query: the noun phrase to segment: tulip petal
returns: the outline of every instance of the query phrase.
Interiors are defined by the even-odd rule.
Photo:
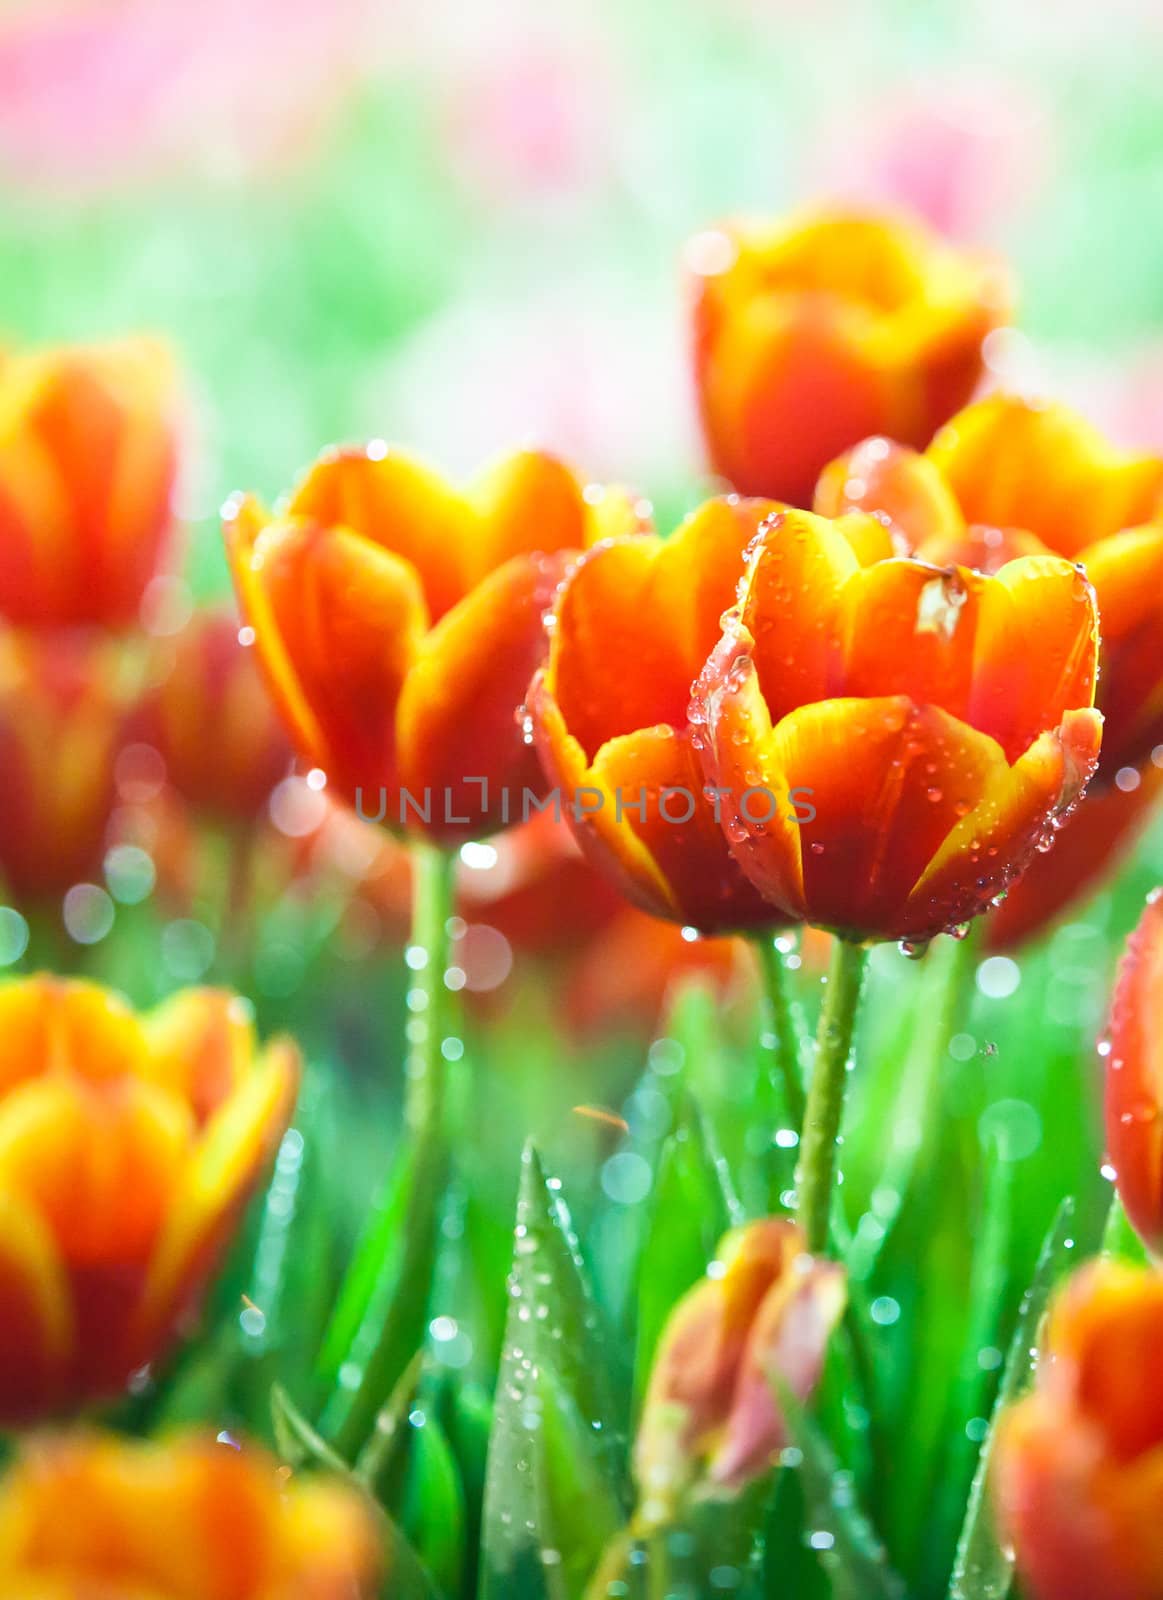
[[[49,1227],[35,1209],[0,1182],[0,1415],[8,1424],[30,1419],[56,1406],[63,1391],[68,1362],[73,1350],[74,1331],[67,1278]]]
[[[1056,819],[1068,814],[1096,769],[1101,737],[1101,716],[1086,709],[1069,712],[1058,729],[1042,735],[1012,766],[999,767],[975,806],[950,833],[909,896],[901,927],[906,936],[920,937],[975,916],[1007,888],[1038,848],[1053,838],[1049,831]]]
[[[288,1040],[277,1040],[267,1048],[248,1077],[210,1119],[174,1193],[172,1204],[149,1264],[149,1270],[131,1332],[130,1346],[149,1353],[159,1335],[196,1295],[213,1264],[231,1222],[257,1182],[284,1133],[294,1107],[300,1071],[299,1053]]]
[[[255,1051],[255,1032],[250,1007],[236,995],[216,989],[191,989],[178,992],[141,1020],[148,1051],[142,1074],[190,1106],[199,1128],[225,1102],[243,1078]]]
[[[311,469],[290,498],[286,514],[329,529],[346,527],[405,563],[419,575],[427,610],[435,621],[467,592],[473,581],[474,545],[481,533],[478,516],[465,498],[452,490],[436,472],[400,451],[376,454],[354,449],[330,451]]]
[[[1163,739],[1163,524],[1129,530],[1084,550],[1080,557],[1097,595],[1101,630],[1102,667],[1097,702],[1104,715],[1104,746],[1099,776],[1110,777],[1122,767],[1140,763]]]
[[[240,538],[234,568],[243,608],[252,624],[275,692],[305,757],[322,767],[348,801],[359,788],[370,791],[395,782],[396,710],[400,689],[429,621],[416,572],[408,563],[345,527],[320,527],[298,521],[268,524],[253,540],[248,559]]]
[[[523,727],[524,699],[531,679],[549,649],[544,619],[572,558],[564,555],[518,555],[476,585],[421,641],[401,692],[397,721],[400,782],[411,795],[432,799],[432,820],[424,829],[432,837],[456,840],[475,838],[510,821],[522,821],[527,796],[539,796],[546,786],[536,752]]]
[[[1116,1170],[1119,1194],[1129,1219],[1155,1252],[1163,1250],[1163,1029],[1159,1026],[1163,1008],[1163,895],[1155,893],[1127,945],[1112,1000],[1105,1080],[1105,1121],[1107,1153]]]
[[[812,510],[818,514],[833,519],[855,511],[887,517],[904,545],[904,550],[886,549],[885,555],[924,551],[926,544],[955,543],[965,537],[965,523],[955,497],[938,468],[925,455],[878,436],[866,440],[825,467],[816,486]],[[924,559],[936,559],[925,552]]]
[[[587,509],[579,479],[564,462],[545,452],[531,450],[514,453],[480,475],[469,494],[482,524],[471,551],[472,582],[477,583],[517,555],[549,554],[582,549],[587,545]]]
[[[993,395],[965,409],[940,431],[926,453],[947,479],[968,522],[1024,529],[1038,536],[1052,550],[1074,560],[1088,544],[1151,519],[1163,499],[1163,459],[1121,453],[1111,448],[1094,428],[1066,407],[1033,403],[1013,396]]]

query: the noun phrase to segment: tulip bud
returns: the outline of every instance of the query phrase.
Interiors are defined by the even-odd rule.
[[[1116,1170],[1118,1193],[1130,1221],[1153,1251],[1163,1254],[1163,890],[1154,890],[1136,930],[1131,936],[1119,970],[1110,1013],[1105,1076],[1105,1126],[1108,1157]]]
[[[244,1003],[221,991],[186,991],[140,1019],[113,994],[92,984],[43,976],[0,983],[0,1421],[25,1422],[121,1389],[134,1370],[162,1356],[181,1319],[194,1309],[242,1208],[289,1123],[298,1080],[299,1054],[289,1040],[276,1040],[260,1055]]]
[[[381,1555],[373,1508],[350,1483],[292,1476],[263,1450],[222,1437],[187,1432],[161,1441],[130,1440],[91,1432],[42,1437],[28,1444],[0,1486],[0,1595],[25,1597],[195,1595],[208,1600],[371,1600],[378,1591]]]
[[[640,1493],[639,1521],[645,1528],[666,1522],[680,1497],[696,1484],[711,1490],[735,1491],[759,1475],[787,1441],[786,1425],[779,1406],[777,1384],[782,1382],[797,1399],[807,1399],[818,1381],[828,1339],[843,1311],[847,1293],[843,1268],[807,1255],[800,1230],[788,1220],[771,1218],[741,1226],[725,1236],[706,1279],[688,1292],[671,1313],[656,1355],[635,1447],[635,1471]]]
[[[1005,1413],[1000,1421],[994,1459],[994,1485],[1000,1526],[1013,1544],[1024,1591],[1034,1600],[1153,1600],[1163,1593],[1163,1397],[1158,1381],[1158,1354],[1163,1345],[1163,1274],[1099,1261],[1076,1273],[1052,1309],[1034,1390]]]
[[[273,788],[291,767],[292,751],[252,651],[239,643],[239,623],[231,611],[199,612],[178,635],[158,643],[158,682],[146,697],[139,713],[138,737],[160,751],[169,782],[187,803],[210,816],[242,823],[258,821]]]
[[[46,628],[98,623],[112,628],[133,625],[147,587],[164,560],[172,534],[177,446],[177,409],[173,363],[164,345],[141,338],[15,356],[3,367],[0,394],[0,614],[21,625]]]
[[[61,895],[72,885],[99,870],[114,796],[114,764],[125,727],[126,703],[110,647],[104,639],[8,630],[0,634],[0,871],[8,890],[23,902]]]

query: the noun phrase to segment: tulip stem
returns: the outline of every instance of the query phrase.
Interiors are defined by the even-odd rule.
[[[443,1116],[447,1071],[444,1047],[451,1031],[453,1007],[446,977],[450,962],[449,923],[452,915],[456,855],[420,839],[412,843],[412,932],[408,960],[413,977],[408,996],[410,1048],[406,1059],[405,1122],[413,1134],[429,1133],[438,1127]]]
[[[839,1133],[854,1029],[868,958],[867,948],[838,937],[834,942],[824,1004],[818,1030],[815,1059],[808,1094],[800,1146],[800,1161],[797,1175],[798,1213],[809,1251],[817,1253],[826,1249]]]
[[[800,1023],[793,1005],[784,957],[776,941],[769,934],[755,938],[754,943],[760,964],[765,994],[766,1012],[765,1022],[772,1038],[771,1048],[782,1084],[785,1112],[797,1134],[802,1128],[805,1114],[805,1097]]]

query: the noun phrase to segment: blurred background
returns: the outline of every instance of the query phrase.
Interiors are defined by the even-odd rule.
[[[912,208],[952,235],[993,245],[1013,258],[1021,286],[1020,332],[995,336],[990,365],[1009,385],[1059,391],[1124,440],[1163,446],[1163,165],[1163,15],[1154,0],[1062,1],[1052,10],[998,0],[799,5],[772,0],[494,0],[487,5],[293,0],[3,0],[0,20],[0,340],[58,340],[156,326],[175,342],[193,385],[197,442],[183,491],[197,594],[226,589],[215,514],[229,489],[281,490],[328,439],[377,435],[416,447],[456,474],[523,438],[560,449],[594,476],[627,480],[653,499],[664,521],[690,506],[701,468],[684,359],[678,256],[688,234],[726,212],[781,209],[826,195]]]

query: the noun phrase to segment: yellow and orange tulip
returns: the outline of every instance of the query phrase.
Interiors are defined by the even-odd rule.
[[[733,851],[745,873],[779,912],[857,938],[921,940],[964,923],[1002,893],[1080,794],[1098,762],[1102,720],[1093,707],[1097,649],[1096,609],[1089,585],[1068,562],[1047,555],[1010,562],[995,577],[893,557],[861,566],[842,518],[834,522],[803,511],[771,518],[753,549],[739,604],[696,689],[696,711],[705,723],[704,757],[708,780],[724,793],[723,821]],[[802,822],[789,820],[777,800],[788,793],[805,795],[813,814]]]
[[[742,493],[775,497],[798,506],[808,506],[817,477],[827,462],[866,435],[880,432],[917,447],[925,445],[939,426],[970,399],[982,373],[982,344],[986,335],[1009,317],[1010,291],[1006,275],[994,259],[958,250],[915,225],[872,216],[827,213],[788,224],[732,223],[696,236],[687,251],[693,286],[694,364],[704,431],[713,468]]]
[[[49,627],[97,624],[118,628],[135,624],[147,585],[164,562],[172,536],[178,427],[175,373],[168,351],[153,339],[141,338],[12,356],[0,372],[0,616],[24,626]]]
[[[1075,1275],[1052,1308],[1035,1389],[1001,1419],[994,1457],[997,1507],[1003,1532],[1013,1543],[1024,1591],[1037,1600],[1156,1600],[1163,1590],[1163,1402],[1158,1381],[1158,1355],[1163,1343],[1163,1273],[1095,1262]]]
[[[828,1340],[844,1309],[847,1288],[842,1267],[807,1255],[801,1231],[787,1219],[770,1218],[743,1225],[724,1236],[707,1278],[691,1289],[671,1312],[655,1357],[634,1450],[634,1470],[640,1493],[639,1519],[646,1526],[667,1522],[679,1498],[700,1478],[722,1489],[738,1489],[764,1471],[789,1438],[772,1381],[778,1377],[798,1400],[807,1399],[819,1379]]]
[[[201,611],[173,638],[159,641],[155,651],[157,680],[146,694],[137,716],[136,738],[156,748],[164,760],[168,781],[189,806],[210,816],[243,823],[260,821],[272,789],[290,769],[293,753],[254,656],[239,640],[239,623],[231,611]]]
[[[612,539],[583,557],[559,595],[547,666],[530,687],[528,702],[544,766],[585,853],[635,903],[647,911],[712,933],[772,924],[780,919],[745,879],[728,851],[713,800],[706,797],[694,730],[687,715],[692,684],[719,636],[719,616],[733,600],[748,544],[775,507],[769,502],[732,498],[709,501],[690,516],[670,540],[646,537]]]
[[[938,564],[959,563],[990,573],[1019,555],[1054,553],[1081,564],[1096,593],[1101,629],[1100,670],[1096,701],[1104,717],[1103,748],[1091,792],[1066,825],[1058,845],[1046,863],[1036,861],[991,924],[991,939],[1006,944],[1031,936],[1112,868],[1146,820],[1163,750],[1163,458],[1119,452],[1069,408],[998,394],[971,406],[951,420],[922,455],[880,438],[869,439],[827,468],[816,490],[815,509],[829,516],[860,509],[887,518],[900,541],[921,558]]]
[[[154,1442],[82,1432],[31,1439],[0,1485],[0,1600],[241,1600],[371,1600],[378,1590],[382,1558],[374,1511],[353,1486],[320,1478],[296,1478],[258,1447],[190,1432]]]
[[[295,1100],[300,1058],[290,1040],[277,1040],[259,1054],[244,1002],[220,990],[184,991],[142,1018],[112,993],[90,983],[43,976],[0,983],[0,1421],[20,1424],[120,1390],[135,1370],[159,1358],[197,1301],[241,1210],[287,1126]]]
[[[5,629],[0,632],[0,877],[8,891],[22,903],[57,896],[100,869],[114,797],[114,764],[127,727],[128,701],[117,661],[106,639]]]
[[[226,509],[226,536],[236,587],[268,678],[302,758],[325,773],[337,794],[372,819],[416,828],[445,843],[467,840],[522,819],[524,789],[539,793],[544,781],[520,720],[526,688],[546,649],[544,621],[559,582],[579,552],[608,534],[638,528],[639,512],[625,493],[589,488],[558,459],[534,451],[514,454],[461,493],[412,458],[371,446],[325,454],[273,519],[253,498],[237,500]]]
[[[1115,1170],[1118,1193],[1129,1219],[1155,1254],[1163,1256],[1163,891],[1155,891],[1126,947],[1112,1001],[1105,1064],[1105,1123],[1108,1158]]]

